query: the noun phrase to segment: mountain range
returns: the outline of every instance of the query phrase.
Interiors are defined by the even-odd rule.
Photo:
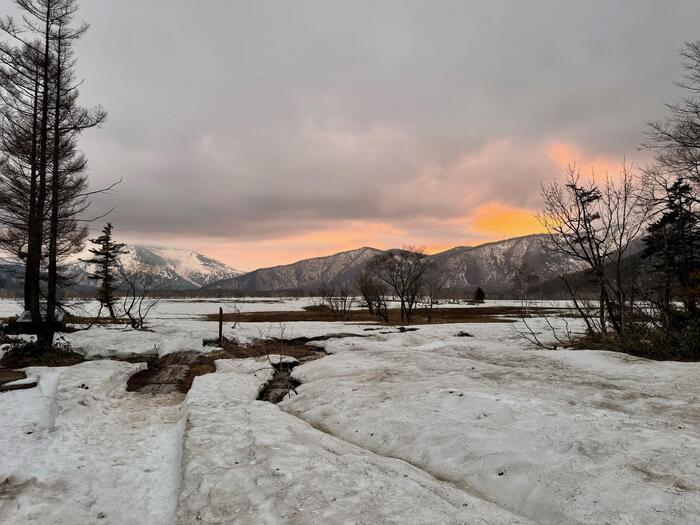
[[[120,263],[127,270],[142,266],[146,266],[156,272],[157,287],[180,290],[201,288],[211,283],[236,277],[243,273],[217,260],[193,251],[140,245],[126,245],[126,252],[118,258]],[[82,286],[89,285],[91,281],[86,277],[90,271],[89,265],[82,261],[89,259],[91,255],[87,247],[81,254],[77,255],[67,265],[70,269],[70,273],[77,273],[81,276],[78,280]]]
[[[119,257],[120,264],[127,270],[140,266],[148,266],[156,275],[155,287],[179,290],[198,289],[211,283],[236,277],[243,273],[219,261],[193,251],[138,245],[126,245],[126,252]],[[82,289],[94,287],[96,283],[88,277],[92,269],[84,261],[93,257],[87,246],[82,252],[72,257],[63,264],[63,273],[70,276],[75,288]],[[15,289],[21,287],[23,266],[15,261],[7,260],[0,262],[0,289]]]
[[[220,293],[228,291],[247,294],[264,294],[296,291],[313,293],[323,284],[352,284],[370,259],[383,251],[375,248],[364,247],[327,256],[305,259],[294,263],[259,269],[246,273],[237,270],[219,261],[193,251],[139,245],[127,246],[128,252],[120,257],[121,264],[127,269],[144,264],[156,270],[159,286],[177,290],[200,290]],[[474,246],[462,246],[429,256],[447,273],[446,287],[454,289],[469,290],[481,287],[491,293],[501,293],[512,289],[514,279],[519,268],[527,267],[543,283],[563,273],[572,273],[581,269],[580,263],[547,250],[544,244],[546,234],[521,237]],[[77,288],[94,287],[94,282],[88,279],[89,267],[82,261],[91,257],[87,249],[67,263],[68,272],[77,276]],[[0,265],[0,288],[18,288],[21,284],[21,266],[8,262]]]
[[[447,288],[470,290],[481,287],[492,292],[503,292],[511,289],[518,269],[525,267],[541,281],[549,280],[562,273],[570,273],[581,269],[581,265],[573,260],[547,250],[544,245],[547,236],[540,234],[493,242],[471,247],[461,246],[430,256],[447,274]],[[203,288],[214,290],[234,290],[246,293],[263,293],[293,291],[313,292],[323,284],[346,284],[354,281],[368,260],[383,251],[369,247],[364,247],[332,255],[302,260],[295,263],[260,269],[232,278],[212,283]]]

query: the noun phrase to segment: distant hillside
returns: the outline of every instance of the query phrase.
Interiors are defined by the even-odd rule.
[[[470,247],[462,246],[431,256],[448,274],[448,288],[472,290],[479,286],[490,292],[502,292],[512,289],[516,270],[524,264],[543,281],[550,279],[561,273],[571,273],[580,269],[580,265],[569,259],[547,251],[542,244],[546,235],[532,235]],[[266,293],[278,291],[300,290],[310,292],[317,290],[322,283],[352,283],[368,260],[382,251],[366,247],[329,256],[303,260],[292,264],[260,269],[235,278],[211,284],[205,289],[218,290],[235,290],[248,293]]]
[[[314,291],[323,283],[345,283],[353,281],[369,259],[382,252],[369,246],[328,256],[308,259],[291,264],[259,269],[234,278],[210,284],[206,289],[217,290],[235,290],[252,293],[295,290]]]
[[[24,275],[24,265],[17,262],[9,258],[0,258],[0,290],[7,291],[19,290],[22,286]]]
[[[641,240],[633,240],[621,261],[621,274],[623,279],[634,278],[640,290],[648,289],[653,286],[654,272],[651,260],[642,257],[643,244]],[[595,298],[599,292],[595,280],[587,267],[574,271],[563,274],[571,287],[576,291],[578,296],[586,296]],[[569,293],[562,279],[558,274],[549,279],[543,279],[530,288],[531,297],[555,298],[569,298]],[[608,264],[607,271],[609,276],[615,276],[615,269],[612,264]]]
[[[580,262],[547,250],[544,244],[548,235],[539,234],[488,243],[472,247],[458,247],[432,256],[448,274],[448,288],[473,289],[479,286],[493,293],[512,289],[517,270],[525,265],[529,271],[537,275],[540,281],[546,281],[559,275],[577,271],[583,268]]]

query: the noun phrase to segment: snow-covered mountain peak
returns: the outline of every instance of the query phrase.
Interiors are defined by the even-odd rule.
[[[146,265],[155,269],[164,285],[169,285],[176,289],[197,288],[204,286],[210,283],[239,276],[244,273],[233,268],[217,260],[194,251],[143,245],[126,245],[127,253],[120,256],[120,262],[126,269],[139,265]],[[92,247],[90,243],[76,259],[75,264],[84,265],[79,261],[92,257],[88,250]]]

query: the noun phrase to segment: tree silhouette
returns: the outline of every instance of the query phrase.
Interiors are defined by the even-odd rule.
[[[88,250],[93,254],[92,258],[81,261],[95,266],[95,271],[89,275],[89,278],[100,282],[97,292],[97,299],[100,303],[100,309],[107,307],[111,319],[116,319],[116,315],[114,311],[114,305],[116,301],[115,294],[115,271],[119,265],[118,259],[120,254],[129,253],[125,249],[125,244],[114,242],[112,236],[113,225],[109,222],[103,229],[103,233],[98,237],[89,241],[98,247]]]

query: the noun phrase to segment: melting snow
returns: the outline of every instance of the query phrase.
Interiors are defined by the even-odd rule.
[[[124,392],[126,379],[144,365],[102,360],[64,368],[30,368],[26,372],[40,381],[36,388],[0,394],[0,522],[15,523],[386,523],[659,523],[688,524],[700,522],[700,363],[656,363],[604,351],[525,351],[512,324],[433,325],[407,333],[365,331],[367,325],[335,323],[291,323],[286,326],[287,337],[323,335],[332,331],[368,335],[320,342],[331,355],[296,367],[292,374],[303,383],[295,394],[276,406],[255,399],[272,372],[265,360],[218,361],[216,373],[197,377],[187,397]],[[201,320],[200,314],[216,311],[219,302],[164,301],[153,321],[153,333],[101,327],[67,336],[75,348],[91,355],[120,355],[195,349],[216,331],[216,323]],[[249,323],[239,327],[226,326],[226,336],[250,339],[267,329],[275,337],[280,327]],[[245,305],[246,310],[302,308],[304,300]],[[533,326],[545,333],[546,324],[533,319]],[[460,330],[468,330],[474,338],[455,337]]]

